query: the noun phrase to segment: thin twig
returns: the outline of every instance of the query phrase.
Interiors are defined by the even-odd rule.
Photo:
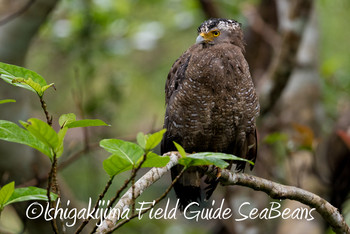
[[[154,199],[154,203],[149,207],[143,211],[139,214],[134,214],[129,218],[122,221],[115,226],[112,231],[110,231],[106,233],[110,233],[119,228],[123,225],[127,223],[128,222],[141,214],[142,215],[146,213],[154,207],[162,200],[166,197],[173,187],[174,185],[182,175],[187,168],[184,167],[181,171],[172,182],[171,184],[161,196],[155,200]],[[135,204],[134,202],[133,204]]]
[[[132,186],[131,186],[132,188],[132,200],[135,201],[135,177],[131,180]],[[135,202],[133,202],[131,214],[134,215],[135,211]],[[134,169],[132,170],[133,172],[131,173],[134,173]]]
[[[38,97],[40,98],[41,106],[45,114],[46,119],[48,124],[51,126],[52,126],[52,116],[50,116],[47,110],[47,106],[45,102],[42,97]]]
[[[253,189],[253,190],[265,192],[269,196],[274,199],[287,199],[294,200],[298,201],[315,209],[332,228],[334,232],[339,233],[350,233],[350,228],[346,223],[344,219],[336,207],[332,206],[329,202],[322,198],[317,195],[297,187],[284,185],[268,180],[251,175],[243,173],[233,173],[227,170],[222,170],[220,180],[221,184],[225,186],[232,185],[239,185]],[[209,175],[214,176],[213,172],[215,172],[212,166],[208,168],[210,169],[205,172]]]
[[[56,154],[54,154],[53,157],[51,169],[49,173],[48,178],[47,194],[49,209],[51,206],[51,202],[52,204],[51,197],[51,188],[53,188],[53,192],[57,192],[58,188],[56,177],[57,159]],[[56,221],[57,220],[53,217],[51,221],[51,225],[55,234],[58,234],[58,229]]]
[[[116,194],[110,201],[110,202],[106,208],[106,210],[108,210],[112,207],[115,202],[120,196],[120,195],[125,189],[131,181],[135,178],[138,171],[141,167],[144,162],[145,162],[147,153],[146,155],[146,152],[143,157],[143,159],[138,166],[138,167],[133,170],[132,171],[131,175],[124,183],[119,189],[116,193]],[[93,233],[97,230],[98,226],[96,224],[95,226],[91,233]],[[134,193],[135,192],[131,193],[134,194]]]
[[[336,233],[350,233],[350,227],[346,224],[344,219],[337,209],[325,200],[317,195],[302,189],[292,186],[288,186],[276,183],[262,178],[242,173],[234,173],[227,170],[222,170],[220,180],[221,184],[225,186],[232,185],[239,185],[251,188],[258,191],[263,191],[272,198],[277,199],[286,199],[295,200],[314,208],[328,223]],[[170,170],[170,168],[177,164],[179,156],[175,153],[170,153],[170,161],[165,168],[153,168],[135,183],[135,196],[138,196],[156,181],[161,178],[164,174]],[[113,215],[111,215],[103,221],[97,231],[97,233],[109,233],[116,228],[117,225],[121,225],[122,222],[129,222],[124,220],[117,224],[118,218]],[[115,209],[122,210],[128,207],[132,204],[131,194],[131,189],[129,189],[126,194],[122,197],[114,208]],[[202,168],[205,173],[216,178],[216,172],[213,166],[208,166],[210,167]]]
[[[136,176],[137,173],[146,159],[146,155],[145,153],[143,159],[135,170],[133,170],[131,176],[126,180],[121,188],[117,191],[115,196],[111,199],[109,206],[106,208],[108,209],[112,207],[115,202],[119,197],[121,193]]]
[[[52,187],[53,191],[58,193],[58,197],[59,195],[58,186],[56,178],[57,170],[57,157],[55,153],[53,154],[51,169],[48,176],[48,183],[47,190],[48,204],[50,208],[51,206],[51,189]],[[48,125],[52,126],[52,116],[51,118],[47,110],[47,106],[42,96],[39,96],[40,102],[41,102],[41,106],[45,114],[47,122]],[[53,229],[54,233],[58,233],[58,229],[56,221],[57,220],[53,217],[51,221],[51,225]]]
[[[90,217],[90,214],[87,219],[85,219],[75,232],[75,234],[76,234],[80,233],[83,229],[89,222],[91,219],[91,218],[96,212],[99,206],[99,203],[104,197],[111,185],[114,177],[113,175],[112,177],[110,177],[105,187],[104,188],[103,192],[99,195],[98,199],[95,204],[92,210],[94,210],[93,211]]]
[[[57,171],[60,171],[67,167],[67,166],[71,164],[84,154],[90,152],[88,151],[94,150],[99,148],[99,144],[98,143],[94,143],[89,146],[88,149],[85,149],[85,148],[75,153],[68,157],[69,158],[57,165]],[[47,174],[43,176],[38,176],[27,181],[19,185],[18,186],[18,187],[37,186],[42,182],[45,182],[48,178],[48,174]]]
[[[169,156],[170,160],[166,166],[161,168],[153,168],[146,173],[146,174],[135,183],[135,197],[138,197],[144,190],[155,182],[159,179],[170,170],[173,166],[177,164],[178,160],[181,156],[176,152],[170,152],[163,155]],[[119,218],[113,215],[109,215],[99,226],[97,229],[97,233],[106,233],[114,228],[115,224]],[[123,210],[124,207],[128,207],[132,204],[131,193],[133,188],[129,188],[129,190],[125,193],[114,207],[113,209],[119,210]]]

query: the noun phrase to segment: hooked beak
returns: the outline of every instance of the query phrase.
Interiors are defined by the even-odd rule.
[[[197,44],[202,43],[207,43],[213,41],[213,37],[208,33],[202,33],[204,32],[200,33],[196,39],[196,42]]]
[[[201,33],[201,34],[200,33],[196,39],[196,43],[198,44],[203,42],[204,40],[203,36],[202,35],[204,33]]]

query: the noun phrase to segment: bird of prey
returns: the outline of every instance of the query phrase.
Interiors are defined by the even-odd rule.
[[[256,119],[259,114],[260,107],[247,62],[244,56],[245,49],[242,31],[238,22],[228,19],[215,18],[203,22],[198,28],[198,36],[195,43],[176,60],[169,72],[165,87],[166,110],[164,126],[167,130],[161,144],[161,154],[176,150],[173,141],[181,145],[187,153],[200,152],[220,152],[235,155],[255,162],[257,154]],[[201,200],[202,194],[208,200],[218,184],[217,180],[204,179],[198,167],[189,167],[174,185],[175,192],[180,202],[180,208],[183,208],[191,202]],[[171,169],[171,173],[173,180],[183,168],[179,165]],[[245,162],[239,161],[236,165],[236,170],[242,171],[245,167]]]

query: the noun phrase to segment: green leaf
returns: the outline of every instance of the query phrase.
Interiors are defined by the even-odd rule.
[[[13,84],[18,83],[22,83],[28,85],[32,90],[32,91],[36,92],[41,98],[43,95],[42,88],[39,83],[38,83],[34,81],[30,78],[26,79],[22,78],[14,78],[12,81]]]
[[[55,90],[54,83],[51,83],[51,84],[43,86],[42,88],[41,86],[41,92],[44,93],[48,88],[53,87],[54,87]]]
[[[167,164],[170,160],[169,156],[160,156],[152,152],[149,152],[147,155],[145,162],[143,163],[141,167],[163,167],[167,165]],[[142,160],[142,158],[140,158],[139,163],[138,161],[137,166]]]
[[[33,88],[28,85],[24,83],[13,83],[12,81],[15,79],[20,78],[27,79],[31,78],[32,81],[40,85],[40,87],[45,87],[47,84],[44,78],[35,72],[25,68],[0,62],[0,78],[9,83],[15,86],[23,88],[36,92]]]
[[[185,151],[183,147],[175,142],[173,142],[178,151],[182,157],[182,158],[186,158],[187,156]]]
[[[8,205],[12,203],[27,201],[32,200],[41,200],[48,201],[47,194],[47,190],[45,189],[34,187],[27,187],[23,188],[16,188],[12,194],[12,195],[6,203],[5,205]],[[52,202],[58,198],[58,195],[51,192],[50,194]]]
[[[12,102],[16,102],[16,100],[12,99],[3,99],[5,100],[0,100],[0,104],[8,103]]]
[[[124,171],[129,170],[137,164],[138,160],[143,156],[144,152],[142,148],[136,144],[117,139],[105,139],[100,142],[100,146],[114,155],[111,156],[103,162],[103,166],[106,172],[111,176],[113,176]]]
[[[0,120],[0,139],[5,141],[23,144],[31,147],[38,150],[39,151],[48,156],[51,157],[50,148],[27,131],[25,129],[21,128],[16,124],[12,122],[4,120]]]
[[[101,141],[100,142],[100,146],[110,153],[119,155],[124,158],[128,159],[131,164],[135,164],[144,153],[143,149],[141,147],[134,143],[121,140],[117,139],[105,139]]]
[[[103,121],[98,119],[85,119],[83,120],[74,121],[65,125],[69,128],[83,127],[98,126],[110,126]]]
[[[147,137],[146,134],[145,136],[143,132],[139,132],[137,135],[137,143],[143,148],[145,148],[146,144]]]
[[[64,139],[68,129],[67,127],[64,127],[61,129],[60,130],[57,135],[58,135],[58,145],[55,151],[56,153],[56,157],[58,158],[62,155],[64,148]]]
[[[21,124],[32,134],[50,148],[55,151],[55,150],[59,145],[58,135],[57,134],[54,129],[45,122],[39,119],[34,118],[30,118],[27,122],[20,121]]]
[[[126,158],[119,155],[114,154],[110,156],[110,157],[103,161],[103,167],[109,176],[114,176],[122,172],[130,170],[133,168],[132,163]]]
[[[155,133],[148,136],[146,141],[145,150],[147,151],[151,150],[157,146],[161,141],[165,132],[166,132],[166,129],[162,129],[161,131]]]
[[[67,113],[69,114],[64,114],[60,116],[59,121],[59,125],[62,127],[66,126],[66,125],[76,121],[76,115],[73,113]]]
[[[11,182],[3,186],[0,190],[0,210],[4,209],[3,208],[6,204],[12,195],[14,191],[14,186],[15,186],[14,182]]]
[[[130,170],[138,166],[140,162],[144,159],[141,156],[136,164],[134,164],[130,163],[130,161],[124,157],[118,154],[114,154],[110,156],[110,157],[103,161],[103,167],[104,169],[111,177],[123,172]],[[167,156],[160,156],[150,151],[147,155],[146,159],[142,165],[141,167],[143,168],[150,167],[165,167],[170,160],[171,159]]]
[[[226,168],[229,164],[223,160],[219,159],[205,158],[193,158],[189,156],[188,157],[179,159],[179,164],[180,164],[187,167],[194,166],[195,166],[214,165],[221,168]]]
[[[225,168],[230,164],[223,160],[233,160],[244,161],[254,165],[254,163],[250,161],[233,155],[221,153],[203,152],[200,153],[197,153],[189,155],[188,154],[186,158],[183,158],[179,159],[179,164],[189,167],[190,166],[191,166],[214,165],[221,168]]]

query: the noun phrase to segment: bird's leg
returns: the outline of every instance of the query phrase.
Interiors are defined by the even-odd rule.
[[[215,174],[215,179],[212,177],[207,176],[205,180],[205,183],[209,183],[208,184],[218,181],[221,176],[222,170],[221,168],[214,166],[212,167],[214,167],[213,170],[213,174]]]
[[[209,185],[205,187],[206,194],[205,199],[205,200],[209,200],[209,199],[213,193],[219,182],[219,178],[221,177],[221,172],[222,172],[221,168],[214,166],[213,173],[214,175],[215,173],[215,177],[213,177],[207,176],[205,179],[205,183]]]

